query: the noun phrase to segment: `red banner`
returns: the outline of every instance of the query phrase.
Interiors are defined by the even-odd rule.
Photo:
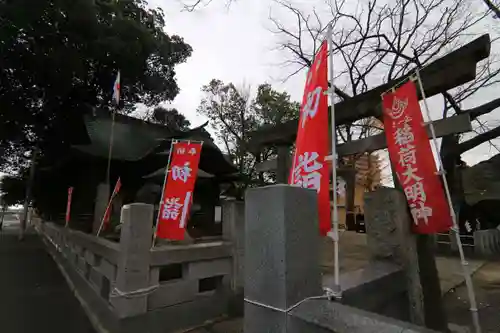
[[[413,231],[420,234],[429,234],[448,231],[452,224],[449,207],[436,166],[417,96],[416,86],[411,80],[393,92],[383,95],[384,124],[391,162],[406,196],[414,222]]]
[[[103,219],[102,224],[105,230],[108,227],[110,220],[112,204],[113,200],[119,192],[121,188],[121,180],[119,177],[118,179],[114,189],[107,206]]]
[[[163,191],[162,201],[160,205],[157,230],[157,237],[166,239],[177,240],[183,240],[192,203],[193,192],[197,176],[200,157],[202,147],[202,143],[177,142],[172,145],[172,149],[169,169]]]
[[[327,45],[325,41],[321,46],[308,73],[302,103],[296,142],[296,148],[288,184],[314,189],[318,192],[318,203],[320,230],[321,235],[326,235],[331,229],[331,222],[329,174],[329,167],[325,159],[329,152],[328,113],[328,98],[326,93],[328,89],[327,66]]]
[[[70,214],[72,197],[73,187],[69,187],[71,188],[68,188],[68,193],[67,204],[65,221],[66,223],[66,228],[69,224],[70,218]]]

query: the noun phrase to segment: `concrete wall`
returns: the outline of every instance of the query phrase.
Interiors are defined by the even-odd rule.
[[[89,310],[90,317],[94,318],[95,326],[100,327],[112,333],[160,332],[164,333],[193,327],[228,314],[235,294],[233,272],[235,266],[233,260],[233,245],[229,238],[187,245],[166,245],[152,248],[152,222],[153,206],[145,204],[130,204],[123,207],[121,216],[122,224],[120,243],[116,243],[90,235],[57,226],[49,222],[37,224],[37,229],[42,236],[53,256],[63,269],[79,297]]]

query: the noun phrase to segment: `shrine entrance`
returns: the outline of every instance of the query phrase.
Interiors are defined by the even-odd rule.
[[[418,99],[422,100],[423,95],[428,98],[445,92],[475,79],[477,63],[489,56],[490,46],[490,40],[489,35],[483,35],[472,42],[454,51],[419,70],[424,93],[418,92]],[[439,328],[447,325],[441,297],[441,289],[437,272],[434,249],[434,237],[427,235],[415,235],[416,245],[414,267],[408,269],[418,275],[426,320],[431,322],[430,327]],[[268,160],[257,165],[257,172],[275,171],[278,183],[287,183],[290,167],[290,152],[295,141],[298,125],[298,119],[275,126],[263,128],[250,134],[251,139],[248,146],[248,150],[256,153],[265,147],[273,146],[277,147],[278,155],[276,159]],[[374,88],[362,94],[345,99],[335,104],[335,122],[337,127],[368,118],[381,119],[382,114],[381,99],[380,95],[410,78],[410,74]],[[387,147],[385,132],[361,139],[345,142],[337,142],[336,149],[339,161],[348,158],[365,155]],[[337,178],[342,178],[346,185],[345,194],[345,222],[347,229],[354,228],[356,219],[355,196],[357,170],[355,164],[350,166],[337,165]],[[469,114],[460,114],[444,119],[437,120],[432,122],[436,137],[445,137],[468,132],[472,130],[471,121]],[[430,138],[430,124],[427,124],[427,132]],[[369,225],[371,221],[366,219],[365,223]],[[327,159],[332,160],[331,154]]]

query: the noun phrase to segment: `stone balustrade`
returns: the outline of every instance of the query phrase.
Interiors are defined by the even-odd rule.
[[[112,333],[131,332],[167,332],[190,328],[227,315],[231,311],[230,304],[236,294],[234,274],[235,268],[233,243],[231,239],[235,232],[226,230],[224,236],[193,244],[174,244],[152,247],[152,236],[153,206],[145,204],[137,203],[122,207],[120,243],[116,243],[102,238],[65,228],[49,222],[37,223],[36,227],[56,260],[64,270],[67,277],[97,325]],[[226,210],[231,212],[231,203]],[[226,221],[229,226],[235,222]]]

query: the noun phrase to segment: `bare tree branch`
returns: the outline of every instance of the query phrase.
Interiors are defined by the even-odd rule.
[[[285,0],[279,0],[275,2],[284,13],[289,13],[296,23],[294,25],[284,24],[281,16],[269,16],[275,27],[274,32],[279,38],[280,50],[290,57],[286,61],[290,65],[300,67],[290,75],[294,75],[304,68],[310,66],[314,53],[324,36],[327,24],[332,24],[334,32],[333,38],[335,65],[335,94],[343,100],[360,94],[375,86],[409,73],[417,66],[424,66],[444,54],[462,45],[475,36],[474,31],[480,31],[479,26],[489,15],[483,11],[474,11],[468,0],[398,0],[393,3],[374,0],[367,2],[359,2],[356,8],[346,5],[347,0],[326,0],[329,11],[327,17],[318,15],[324,11],[317,8],[302,10]],[[455,114],[466,112],[475,120],[499,107],[499,101],[494,100],[472,109],[462,110],[461,103],[481,89],[495,85],[500,81],[500,67],[495,55],[479,65],[476,80],[450,92],[443,92],[445,104],[443,116],[451,109]],[[347,141],[363,137],[371,134],[369,130],[373,130],[368,119],[338,127],[339,139]]]
[[[184,12],[185,11],[192,12],[200,8],[201,7],[205,7],[212,3],[213,0],[187,0],[181,2],[183,7]],[[229,8],[233,2],[237,1],[235,0],[226,0],[226,8]]]

